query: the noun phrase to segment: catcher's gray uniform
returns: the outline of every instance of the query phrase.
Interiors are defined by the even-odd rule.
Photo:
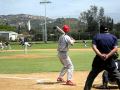
[[[74,40],[67,35],[68,34],[64,34],[60,36],[58,43],[58,50],[57,48],[58,52],[58,56],[60,60],[63,65],[63,69],[62,67],[60,74],[59,73],[59,77],[63,77],[67,71],[67,80],[71,80],[72,79],[74,67],[72,63],[70,58],[67,53],[69,49],[69,45],[74,44]]]

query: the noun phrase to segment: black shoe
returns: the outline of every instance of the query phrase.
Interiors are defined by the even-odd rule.
[[[98,89],[109,89],[109,87],[104,85],[102,85],[98,87],[100,88]]]

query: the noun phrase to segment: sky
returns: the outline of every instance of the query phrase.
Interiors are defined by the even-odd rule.
[[[89,9],[90,9],[90,6],[93,5],[97,6],[98,8],[103,7],[105,11],[105,15],[108,16],[109,16],[114,19],[114,22],[120,22],[120,0],[46,0],[52,2],[46,5],[46,16],[52,18],[59,18],[63,17],[78,18],[80,15],[80,13]],[[41,4],[39,3],[45,0],[0,0],[0,15],[18,14],[27,14],[41,16],[45,16],[45,4]]]

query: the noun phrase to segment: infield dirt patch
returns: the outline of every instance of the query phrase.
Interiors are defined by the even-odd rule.
[[[58,83],[57,84],[56,79],[59,73],[57,72],[49,72],[41,73],[25,74],[0,74],[0,90],[83,90],[84,85],[86,78],[88,74],[88,72],[86,71],[80,71],[78,72],[74,72],[74,75],[73,80],[76,84],[76,86],[72,86],[62,85],[65,83]],[[101,85],[102,81],[101,78],[101,74],[99,74],[99,76],[95,79],[94,84]],[[92,88],[92,90],[96,90],[98,89]],[[66,76],[63,78],[66,79]],[[116,90],[118,89],[113,89]]]

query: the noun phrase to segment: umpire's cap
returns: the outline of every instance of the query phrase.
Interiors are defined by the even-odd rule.
[[[100,28],[100,33],[108,32],[108,28],[104,25],[101,25]]]

